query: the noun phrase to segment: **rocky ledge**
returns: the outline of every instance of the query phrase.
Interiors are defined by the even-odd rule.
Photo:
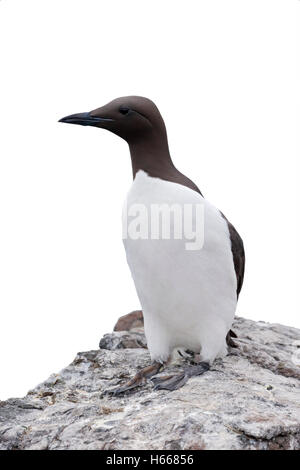
[[[51,375],[46,381],[32,390],[23,398],[13,398],[0,403],[0,449],[97,449],[101,450],[134,449],[173,449],[177,450],[214,449],[300,449],[300,394],[299,345],[300,331],[289,327],[237,318],[234,324],[234,330],[239,337],[235,341],[238,346],[225,359],[216,361],[211,370],[201,376],[192,378],[178,391],[154,391],[151,381],[134,391],[118,397],[104,396],[103,391],[126,381],[137,369],[149,364],[149,357],[143,332],[141,311],[121,318],[112,334],[105,335],[100,342],[99,350],[78,353],[73,362],[59,373]],[[181,370],[183,358],[171,365],[168,370]]]

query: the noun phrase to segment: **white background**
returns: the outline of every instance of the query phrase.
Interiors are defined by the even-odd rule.
[[[32,387],[69,363],[79,350],[97,349],[101,334],[111,331],[118,316],[140,307],[122,249],[120,218],[122,203],[131,182],[131,169],[127,144],[104,130],[59,124],[56,120],[68,114],[92,110],[119,96],[134,94],[147,96],[157,103],[166,121],[173,160],[177,167],[196,182],[206,197],[221,209],[236,226],[244,239],[247,255],[246,278],[237,313],[250,318],[300,327],[299,300],[299,235],[296,231],[299,211],[296,136],[296,111],[299,100],[296,78],[296,23],[299,19],[300,2],[289,0],[152,1],[132,0],[1,0],[0,5],[1,80],[0,97],[0,306],[1,312],[0,353],[0,399],[23,395]]]

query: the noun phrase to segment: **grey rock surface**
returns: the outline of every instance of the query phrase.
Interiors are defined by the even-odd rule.
[[[146,338],[145,337],[143,328],[135,328],[128,331],[115,331],[109,334],[105,334],[101,339],[99,345],[99,349],[107,349],[111,350],[124,349],[147,348]]]
[[[222,360],[216,361],[211,370],[201,376],[190,379],[184,387],[176,391],[154,391],[150,381],[143,386],[120,397],[103,396],[104,391],[125,381],[140,368],[148,365],[150,360],[141,328],[125,332],[115,332],[102,338],[100,350],[78,353],[73,362],[59,373],[51,375],[46,381],[30,391],[26,397],[0,402],[0,449],[167,449],[183,450],[206,449],[300,449],[300,393],[299,348],[300,331],[291,327],[236,318],[234,329],[238,335],[236,342],[239,347]],[[179,359],[161,374],[173,370],[180,371],[183,359]]]

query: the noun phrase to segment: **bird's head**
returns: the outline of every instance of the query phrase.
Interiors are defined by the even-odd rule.
[[[74,114],[62,118],[59,122],[62,122],[87,126],[92,126],[105,129],[117,135],[125,140],[131,145],[154,138],[165,132],[165,128],[163,120],[157,107],[152,101],[146,98],[137,96],[130,96],[116,99],[101,107],[93,110],[89,112]]]

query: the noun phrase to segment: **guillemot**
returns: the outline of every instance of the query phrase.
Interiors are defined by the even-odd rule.
[[[159,110],[151,100],[143,97],[130,96],[115,99],[106,105],[89,112],[70,115],[62,118],[61,122],[98,127],[109,131],[124,139],[129,144],[133,175],[133,183],[126,199],[126,208],[141,205],[146,209],[155,204],[159,206],[169,204],[184,208],[188,205],[192,207],[201,206],[203,210],[203,245],[197,250],[186,250],[186,241],[178,237],[166,240],[143,237],[125,237],[124,242],[127,259],[143,311],[146,339],[152,362],[125,384],[113,390],[114,395],[138,387],[146,378],[152,378],[156,389],[174,390],[180,388],[191,376],[200,375],[209,369],[214,360],[227,354],[227,346],[236,346],[232,339],[235,335],[231,328],[244,277],[245,257],[243,242],[235,228],[222,213],[205,199],[195,183],[177,170],[171,159],[165,125]],[[169,376],[156,375],[170,359],[173,351],[180,348],[193,352],[195,361],[180,374]],[[123,214],[123,225],[128,225],[127,214]],[[195,216],[191,211],[190,217],[194,223]]]

